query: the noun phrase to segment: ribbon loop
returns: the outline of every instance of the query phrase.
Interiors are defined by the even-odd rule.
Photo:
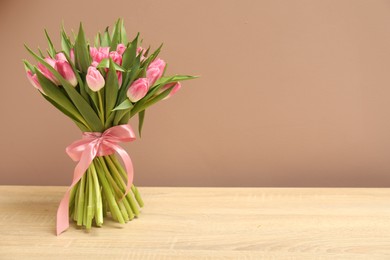
[[[83,138],[74,142],[66,148],[66,153],[75,161],[79,161],[75,168],[72,182],[61,201],[57,211],[57,235],[59,235],[69,227],[69,201],[70,191],[83,176],[95,157],[109,155],[117,152],[122,159],[124,163],[127,174],[127,182],[125,194],[122,198],[123,199],[130,190],[133,179],[133,167],[131,159],[127,152],[118,144],[122,142],[130,142],[136,140],[134,132],[129,124],[114,126],[106,130],[102,133],[98,132],[84,132],[82,137]]]

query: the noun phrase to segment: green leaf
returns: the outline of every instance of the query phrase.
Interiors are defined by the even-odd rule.
[[[146,70],[149,65],[152,61],[156,59],[160,52],[162,48],[163,44],[161,44],[147,59],[143,61],[142,67]]]
[[[110,62],[108,58],[104,58],[104,60],[103,58],[99,64],[98,64],[97,68],[109,68]],[[115,63],[114,62],[114,66],[115,70],[123,72],[125,72],[124,68]]]
[[[26,71],[29,70],[33,72],[34,73],[35,73],[35,69],[33,65],[28,62],[27,60],[23,60],[23,62],[25,66]]]
[[[56,54],[56,52],[54,48],[53,44],[50,38],[46,29],[44,31],[48,42],[49,50],[48,49],[49,55],[53,58],[54,58]]]
[[[115,106],[117,100],[119,87],[118,83],[118,79],[115,68],[115,63],[111,60],[113,59],[109,59],[110,64],[109,69],[106,80],[105,89],[104,87],[105,93],[105,109],[106,117],[107,119],[112,111],[112,110]]]
[[[122,25],[122,20],[120,19],[119,18],[114,27],[114,28],[111,40],[110,47],[111,51],[115,51],[117,46],[120,42]]]
[[[144,53],[145,58],[147,55],[148,57],[148,55],[150,51],[150,48],[152,47],[149,46]]]
[[[44,95],[46,94],[41,93],[42,96],[54,106],[63,113],[67,116],[72,119],[81,130],[81,131],[85,132],[92,131],[82,123],[76,118],[75,119],[74,115],[60,105],[48,96]]]
[[[87,127],[85,120],[82,117],[79,112],[73,104],[64,93],[60,90],[58,86],[57,86],[43,75],[39,70],[36,70],[36,75],[37,73],[38,80],[45,94],[44,96],[49,98],[59,106],[61,107],[61,111],[65,114],[73,119],[74,119],[81,123]]]
[[[115,107],[112,111],[127,110],[132,108],[133,106],[132,102],[128,99],[125,99],[121,104]]]
[[[145,114],[145,110],[143,110],[139,112],[138,115],[139,122],[138,127],[139,135],[141,138],[141,134],[144,121]]]
[[[146,77],[146,72],[149,65],[152,61],[156,59],[156,58],[160,52],[163,45],[162,43],[151,55],[142,62],[141,67],[142,69],[140,73],[139,77]],[[141,56],[141,53],[140,54]]]
[[[79,31],[76,39],[74,47],[75,61],[76,65],[81,72],[86,73],[91,63],[88,45],[87,44],[83,28],[81,22],[80,24]]]
[[[122,44],[127,45],[128,42],[127,35],[124,24],[124,22],[122,19],[121,28],[121,43],[124,43]]]
[[[114,122],[113,120],[113,125],[126,124],[128,122],[130,113],[130,110],[120,110],[116,112]]]
[[[149,100],[143,104],[142,105],[136,104],[132,110],[131,111],[131,117],[138,113],[139,112],[144,110],[161,100],[167,96],[168,96],[172,89],[173,88],[170,88],[164,91],[160,94]]]
[[[122,102],[126,97],[126,93],[130,85],[135,79],[139,73],[141,55],[136,56],[136,45],[138,37],[138,34],[137,36],[126,50],[123,56],[122,62],[122,66],[126,69],[130,69],[122,73],[122,85],[119,92],[118,102]]]
[[[95,38],[94,43],[94,45],[97,49],[100,45],[100,40],[101,36],[100,38],[100,33],[96,35]]]
[[[90,105],[75,89],[71,84],[67,81],[52,67],[43,59],[37,55],[30,49],[26,46],[25,46],[28,51],[57,78],[76,107],[87,123],[90,128],[94,131],[103,132],[104,128],[102,123],[97,115]]]
[[[73,38],[75,41],[77,37],[77,36],[73,29],[71,30]]]
[[[65,90],[79,111],[83,116],[90,127],[93,131],[102,132],[104,131],[104,127],[102,123],[97,115],[88,102],[69,84],[63,79],[63,80],[59,79]]]
[[[133,68],[132,67],[135,61],[136,57],[136,53],[138,41],[139,33],[137,35],[129,45],[123,54],[122,62],[122,66],[125,70],[129,70]]]
[[[144,97],[139,101],[137,102],[136,106],[137,110],[140,106],[141,107],[153,97],[161,88],[167,84],[175,82],[193,79],[197,78],[196,76],[182,75],[176,75],[168,77],[163,77],[156,81],[155,85],[153,85],[145,97]]]
[[[200,76],[182,75],[173,75],[175,76],[163,77],[162,77],[155,82],[154,86],[163,84],[164,85],[175,82],[179,82],[187,80],[195,79],[199,77]]]
[[[162,75],[163,76],[164,76],[167,70],[169,64],[167,62],[164,67],[164,69]]]
[[[127,124],[131,116],[131,111],[126,111],[126,112],[123,117],[122,117],[118,123],[119,124]]]
[[[106,118],[105,125],[105,129],[107,129],[113,126],[113,124],[112,124],[116,116],[117,112],[115,113],[111,113],[107,119]]]
[[[70,55],[71,46],[69,42],[65,39],[67,38],[63,38],[66,37],[62,35],[64,34],[61,34],[61,46],[63,50],[64,53],[68,55]]]
[[[111,42],[110,35],[108,30],[108,26],[105,30],[105,33],[104,31],[103,35],[100,40],[101,44],[102,47],[106,47],[110,46]]]
[[[136,78],[136,77],[139,73],[140,60],[140,56],[137,56],[136,60],[131,70],[127,72],[122,73],[122,85],[120,89],[119,88],[118,103],[121,102],[127,98],[126,94],[128,89],[131,84]]]
[[[103,38],[100,32],[98,33],[99,41],[99,45],[94,47],[99,47],[97,46],[101,47],[104,46],[103,43]]]
[[[65,54],[68,54],[66,55],[70,56],[70,50],[72,49],[72,45],[70,41],[69,37],[66,33],[63,25],[62,24],[61,33],[61,46]]]
[[[86,91],[87,86],[85,85],[83,80],[80,75],[81,74],[77,73],[77,69],[75,65],[71,60],[68,54],[64,53],[65,56],[72,68],[75,73],[77,80],[79,85],[80,93],[86,101],[89,101],[87,92]]]
[[[42,52],[40,48],[38,48],[38,49],[40,56],[40,57],[45,58],[45,56]]]
[[[93,105],[92,106],[96,114],[99,114],[99,103],[98,96],[97,92],[92,91],[88,86],[85,87],[86,91],[89,97],[89,103]]]
[[[140,111],[141,111],[154,104],[162,99],[168,95],[172,89],[172,88],[166,90],[158,95],[156,95],[161,88],[167,84],[175,82],[193,79],[197,78],[197,76],[181,75],[174,75],[176,76],[166,77],[160,78],[159,83],[153,86],[149,91],[145,97],[140,100],[136,103],[131,111],[131,117]]]

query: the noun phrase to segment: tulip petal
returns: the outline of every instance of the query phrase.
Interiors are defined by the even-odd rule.
[[[87,73],[86,80],[88,86],[92,91],[96,92],[103,88],[105,84],[105,81],[103,77],[99,71],[93,66],[90,66]]]
[[[149,89],[149,83],[147,79],[148,78],[140,78],[138,79],[132,83],[127,92],[127,95],[131,102],[136,102],[143,98],[147,93]]]

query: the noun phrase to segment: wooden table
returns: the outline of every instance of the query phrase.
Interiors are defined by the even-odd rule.
[[[0,186],[0,259],[390,259],[390,189],[312,188],[162,188],[144,187],[139,189],[145,202],[140,218],[123,225],[106,220],[103,228],[94,228],[89,233],[71,224],[69,229],[60,236],[55,236],[56,209],[66,187]]]

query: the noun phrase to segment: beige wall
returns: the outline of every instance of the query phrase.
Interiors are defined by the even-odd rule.
[[[160,42],[166,43],[161,55],[169,64],[169,72],[202,75],[201,79],[183,84],[185,88],[171,100],[160,103],[147,112],[143,138],[125,146],[135,163],[135,184],[146,186],[390,186],[390,1],[150,1],[82,1],[76,0],[56,1],[2,1],[0,5],[1,64],[1,143],[0,184],[66,185],[70,183],[74,164],[65,154],[64,147],[80,137],[79,129],[41,98],[27,82],[21,60],[28,56],[22,45],[46,47],[43,31],[45,26],[59,44],[58,30],[63,19],[68,32],[83,20],[88,37],[112,24],[118,16],[124,17],[130,36],[140,31],[145,43],[157,47]]]

